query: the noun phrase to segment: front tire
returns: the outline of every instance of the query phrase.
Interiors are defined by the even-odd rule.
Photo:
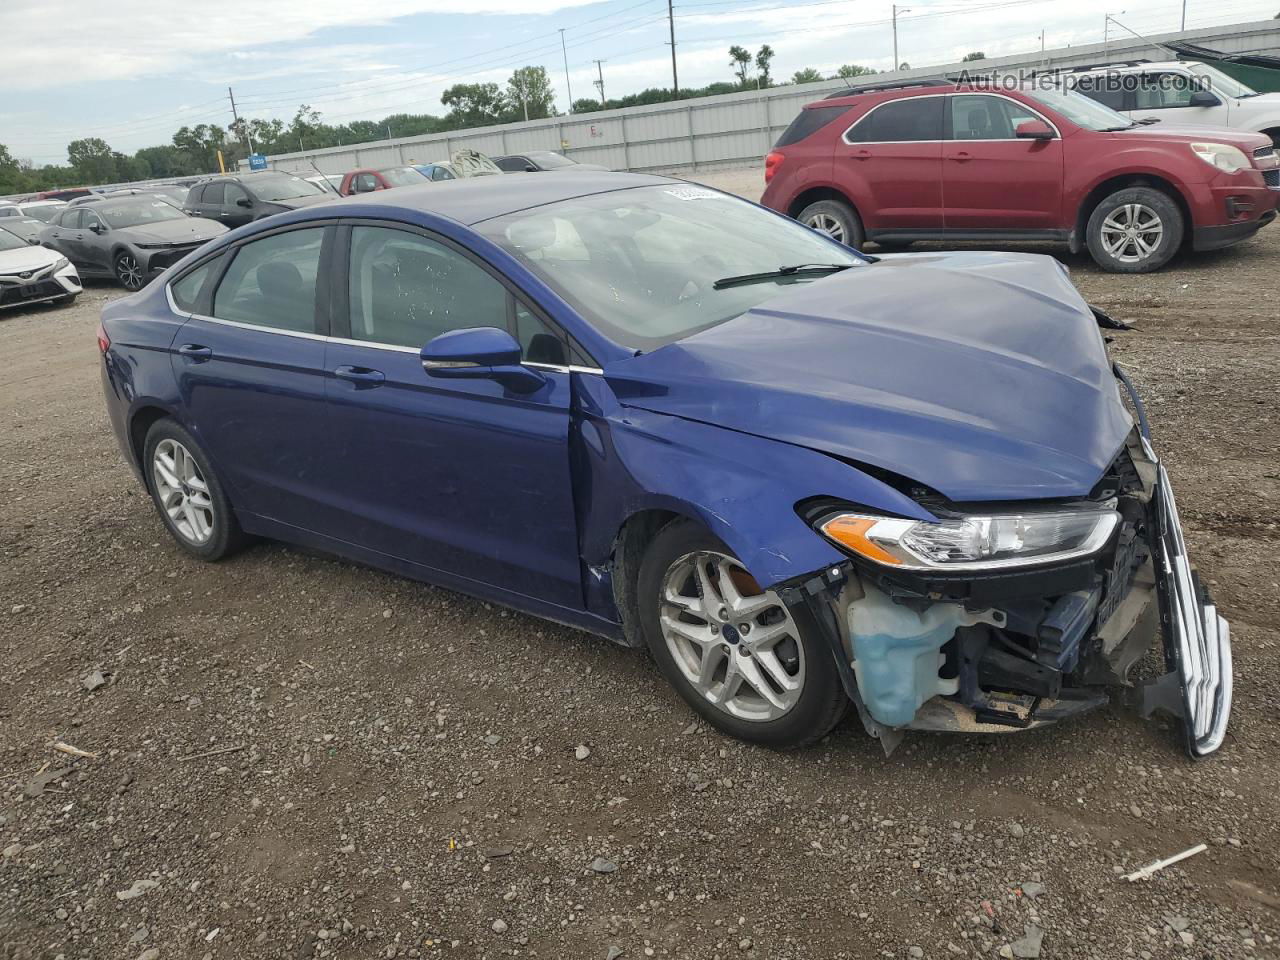
[[[165,418],[154,423],[146,435],[142,465],[148,490],[162,520],[180,547],[193,556],[209,562],[220,560],[239,549],[246,541],[224,492],[203,450],[187,430],[171,419]]]
[[[643,558],[637,582],[638,605],[645,642],[664,675],[685,701],[714,726],[734,737],[780,750],[803,747],[825,736],[839,721],[849,705],[828,649],[806,609],[790,610],[773,591],[763,591],[729,549],[696,523],[681,519],[661,529]]]
[[[822,200],[809,205],[802,210],[797,217],[797,221],[848,246],[860,249],[865,240],[865,232],[857,212],[848,204],[834,200]]]
[[[115,258],[113,262],[113,269],[116,278],[121,285],[131,292],[141,289],[145,284],[145,278],[140,264],[135,256],[127,251],[121,251]]]
[[[1093,258],[1105,271],[1123,273],[1145,273],[1160,269],[1173,257],[1182,243],[1184,232],[1184,217],[1177,203],[1162,191],[1147,187],[1130,187],[1118,191],[1103,199],[1091,213],[1086,229],[1086,243]]]

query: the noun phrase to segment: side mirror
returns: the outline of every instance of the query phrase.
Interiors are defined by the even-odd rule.
[[[525,168],[525,172],[538,172],[538,168],[532,164],[527,164]]]
[[[521,346],[508,331],[495,327],[477,327],[450,331],[436,337],[424,346],[420,354],[424,369],[430,376],[445,379],[494,379],[516,393],[532,393],[545,383],[545,378],[536,371],[521,365]]]
[[[1051,127],[1045,122],[1041,120],[1028,120],[1016,125],[1015,136],[1020,139],[1047,140],[1053,139],[1055,135]]]
[[[40,246],[42,241],[36,237],[30,237],[26,240],[29,245]]]
[[[100,235],[105,232],[106,228],[101,222],[95,221],[94,223],[90,224],[88,228],[90,231]]]
[[[247,209],[252,208],[252,201],[245,197],[241,197],[236,200],[236,206]]]
[[[1222,103],[1219,98],[1211,92],[1206,90],[1196,90],[1191,95],[1189,102],[1189,106],[1196,107],[1213,107],[1218,106]]]

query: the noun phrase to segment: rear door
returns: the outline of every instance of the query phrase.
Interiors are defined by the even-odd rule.
[[[849,190],[870,237],[878,230],[907,229],[938,229],[944,226],[942,191],[943,96],[932,95],[905,97],[880,103],[854,123],[837,142],[834,155],[834,181]]]
[[[195,292],[187,274],[172,286],[184,302],[192,301],[192,315],[174,338],[172,360],[188,421],[235,492],[231,498],[237,510],[303,529],[313,529],[325,506],[324,335],[327,331],[327,306],[316,297],[328,228],[310,224],[260,235],[217,257],[205,278],[209,286]]]
[[[1014,135],[1018,124],[1037,119],[1056,129],[1047,119],[1018,100],[993,94],[956,94],[946,98],[948,139],[944,146],[943,191],[947,230],[1022,230],[1045,231],[1062,227],[1063,146],[1060,136],[1050,140],[1019,139]]]

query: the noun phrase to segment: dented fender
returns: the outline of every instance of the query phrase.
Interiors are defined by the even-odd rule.
[[[666,510],[698,521],[730,548],[761,586],[766,589],[845,561],[845,556],[818,534],[796,513],[796,503],[814,496],[831,496],[900,516],[928,520],[933,518],[923,508],[891,487],[841,461],[809,449],[687,419],[620,404],[600,377],[579,376],[572,448],[583,559],[590,573],[607,567],[619,532],[631,517],[648,510]],[[587,576],[587,608],[605,615],[617,616],[607,577]]]

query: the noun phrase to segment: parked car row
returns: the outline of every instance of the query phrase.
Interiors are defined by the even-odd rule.
[[[869,240],[889,249],[920,240],[985,241],[1052,240],[1089,253],[1105,271],[1138,273],[1160,269],[1179,249],[1212,250],[1243,241],[1274,220],[1280,191],[1280,162],[1273,139],[1280,131],[1254,132],[1258,124],[1280,123],[1280,96],[1258,96],[1223,74],[1219,94],[1188,93],[1190,78],[1217,72],[1197,64],[1129,65],[1112,72],[1087,67],[1063,82],[1056,78],[1031,79],[1014,85],[976,78],[866,84],[837,92],[803,109],[766,157],[764,204],[853,247]],[[1213,122],[1236,124],[1192,127],[1165,121],[1182,110],[1219,111]],[[1169,101],[1128,93],[1125,78],[1135,74],[1134,89],[1161,88],[1163,74],[1175,75]],[[1095,98],[1110,98],[1112,89],[1120,90],[1123,114]],[[1248,106],[1254,98],[1275,103],[1256,110]]]

